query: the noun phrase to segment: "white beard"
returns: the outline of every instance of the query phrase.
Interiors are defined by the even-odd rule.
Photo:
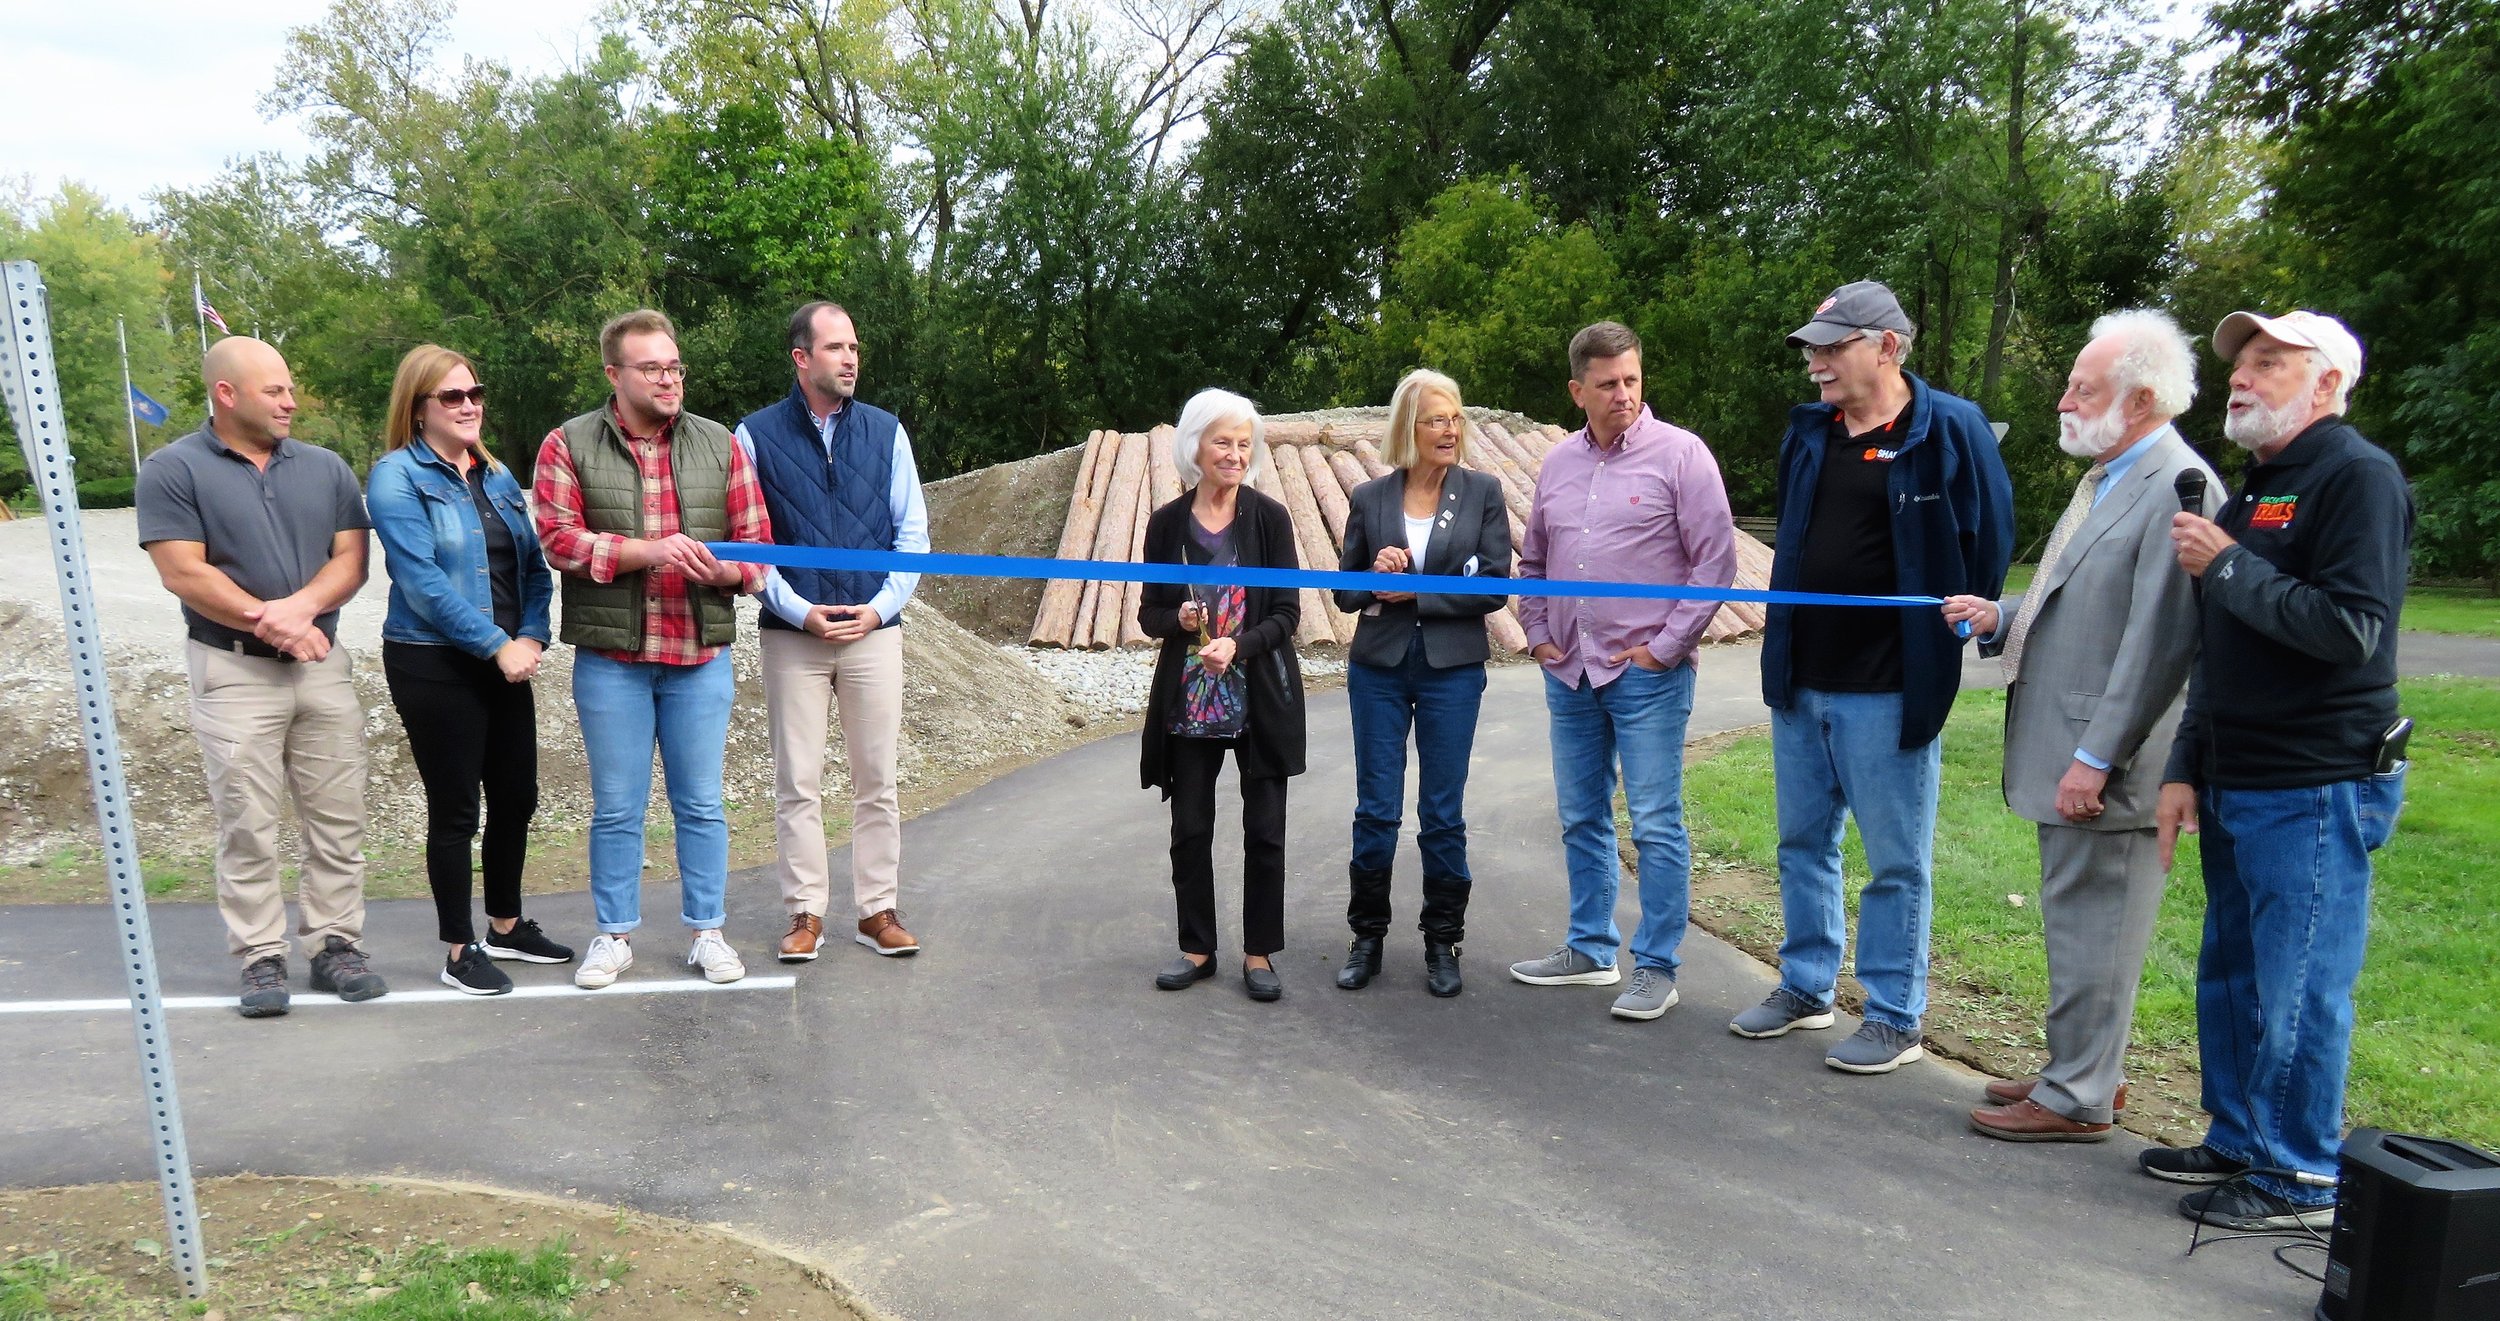
[[[2287,439],[2298,430],[2308,414],[2306,396],[2297,397],[2281,408],[2271,408],[2252,395],[2247,398],[2247,407],[2242,411],[2226,413],[2224,430],[2227,437],[2244,449],[2252,452]]]
[[[2098,418],[2086,421],[2073,414],[2061,414],[2059,443],[2062,450],[2071,456],[2096,460],[2109,451],[2122,437],[2125,423],[2124,418],[2114,407],[2103,412]]]

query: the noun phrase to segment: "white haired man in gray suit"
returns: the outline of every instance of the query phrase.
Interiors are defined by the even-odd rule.
[[[2047,1030],[2050,1059],[2038,1079],[1993,1081],[1970,1123],[1982,1135],[2013,1141],[2101,1141],[2126,1103],[2123,1063],[2138,983],[2159,905],[2165,869],[2155,841],[2160,784],[2198,642],[2194,590],[2169,541],[2182,472],[2204,476],[2202,512],[2226,498],[2220,480],[2169,424],[2195,395],[2195,351],[2173,321],[2157,311],[2125,311],[2098,319],[2059,403],[2061,448],[2091,462],[2023,594],[1997,603],[1973,595],[1946,598],[1945,617],[1969,622],[2009,677],[2002,786],[2010,810],[2038,824],[2042,913],[2051,985]]]

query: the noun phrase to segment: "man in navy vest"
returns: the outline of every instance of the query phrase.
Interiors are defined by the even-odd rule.
[[[856,941],[882,956],[907,956],[920,948],[896,914],[901,849],[897,757],[904,686],[899,617],[917,584],[918,574],[779,568],[769,573],[762,595],[761,655],[776,772],[776,826],[783,892],[792,923],[777,952],[784,963],[817,958],[829,896],[829,864],[822,820],[822,784],[830,704],[838,707],[853,797],[852,844]],[[858,550],[926,552],[929,548],[925,505],[908,436],[895,415],[855,399],[861,352],[853,321],[841,306],[820,300],[800,307],[789,321],[788,344],[797,379],[787,399],[749,415],[737,428],[737,441],[753,456],[778,544]]]

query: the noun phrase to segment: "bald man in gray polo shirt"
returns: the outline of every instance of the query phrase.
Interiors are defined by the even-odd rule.
[[[253,338],[229,337],[210,348],[202,372],[214,408],[210,423],[147,458],[137,482],[139,536],[167,589],[180,599],[186,627],[191,722],[201,747],[218,831],[216,874],[220,911],[244,967],[239,1011],[248,1018],[287,1013],[285,905],[277,859],[280,806],[291,796],[302,833],[298,931],[310,956],[312,988],[352,1002],[376,998],[388,989],[358,947],[364,914],[364,711],[351,683],[349,655],[336,641],[337,610],[367,581],[368,523],[355,474],[336,453],[289,439],[296,402],[288,366],[274,348]]]

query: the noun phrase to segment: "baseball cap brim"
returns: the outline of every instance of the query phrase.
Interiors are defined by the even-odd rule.
[[[1788,347],[1828,346],[1860,333],[1867,328],[1832,322],[1818,320],[1809,322],[1786,337]]]
[[[2215,351],[2226,361],[2235,361],[2249,340],[2262,333],[2295,347],[2318,349],[2324,347],[2296,323],[2247,311],[2235,311],[2224,318],[2216,328],[2212,341]]]

